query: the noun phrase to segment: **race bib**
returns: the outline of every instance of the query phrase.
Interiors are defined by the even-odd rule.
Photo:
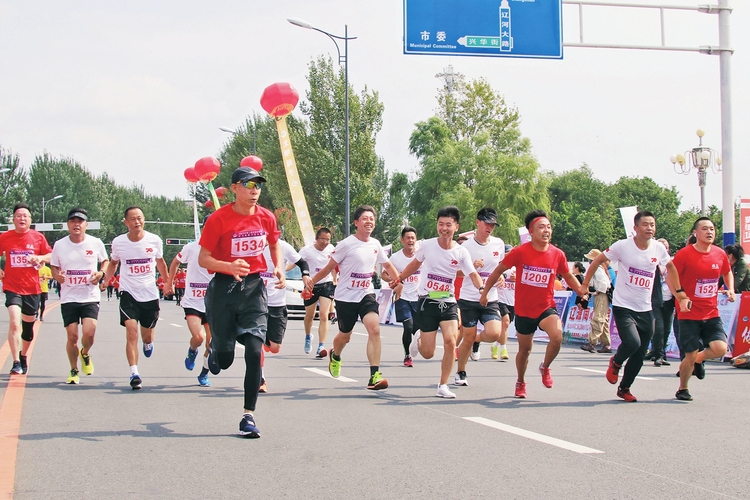
[[[453,287],[453,278],[446,277],[429,273],[428,272],[427,277],[426,286],[429,292],[436,291],[452,291]]]
[[[28,262],[28,258],[34,254],[33,250],[10,250],[10,263],[11,267],[19,268],[28,267],[32,267],[32,264]]]
[[[65,273],[66,278],[65,282],[68,286],[73,287],[84,287],[90,285],[89,278],[92,272],[88,270],[66,270]]]
[[[487,278],[489,277],[491,273],[487,272],[478,272],[479,275],[482,280],[482,286],[486,285]]]
[[[695,298],[711,298],[717,295],[718,291],[718,278],[711,278],[709,279],[698,279],[696,283],[695,294]]]
[[[404,280],[403,279],[403,283],[407,284],[416,283],[419,281],[420,273],[420,271],[418,270]]]
[[[351,273],[350,278],[347,282],[347,288],[352,289],[366,289],[370,287],[372,278],[372,273]]]
[[[552,274],[552,269],[525,265],[522,272],[521,279],[521,283],[530,286],[541,288],[545,288],[549,285]]]
[[[269,287],[269,283],[273,283],[276,279],[275,275],[273,273],[265,272],[261,272],[260,275],[263,280],[264,284],[265,287]]]
[[[266,233],[262,230],[253,230],[233,234],[231,246],[232,248],[232,257],[254,257],[262,254],[266,244]]]
[[[637,288],[646,289],[652,289],[653,279],[654,273],[652,272],[642,270],[630,267],[632,268],[628,268],[629,276],[628,284]]]
[[[204,298],[208,287],[208,283],[195,283],[191,282],[190,285],[191,292],[191,296],[195,298]]]
[[[130,275],[136,276],[141,275],[150,274],[152,271],[152,259],[128,259],[125,263],[125,271]]]

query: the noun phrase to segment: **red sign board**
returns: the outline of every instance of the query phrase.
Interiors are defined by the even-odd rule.
[[[750,199],[740,199],[740,221],[739,242],[742,246],[745,254],[750,254]]]
[[[734,357],[747,352],[750,351],[750,292],[743,292],[740,304],[735,335],[734,347],[732,351],[732,356]]]

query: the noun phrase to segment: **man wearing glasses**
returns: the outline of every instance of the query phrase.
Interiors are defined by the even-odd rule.
[[[309,298],[304,299],[305,311],[304,323],[305,337],[304,351],[306,355],[311,352],[313,339],[312,328],[316,307],[319,303],[319,325],[318,330],[319,342],[316,352],[316,359],[326,358],[328,354],[324,346],[328,333],[328,319],[327,315],[330,310],[336,287],[334,283],[336,273],[335,269],[313,287]],[[300,250],[299,254],[308,264],[312,275],[318,272],[329,263],[329,258],[335,247],[330,244],[331,232],[328,228],[323,227],[316,232],[316,239],[314,243],[304,247]]]
[[[253,417],[261,382],[261,350],[266,338],[268,317],[267,294],[260,273],[268,270],[262,251],[269,245],[274,275],[278,281],[277,288],[285,288],[282,252],[276,218],[272,212],[258,205],[264,178],[256,171],[248,167],[241,167],[233,172],[231,188],[236,197],[236,201],[220,208],[207,220],[199,243],[201,247],[198,260],[199,265],[216,273],[209,285],[205,298],[206,312],[212,335],[212,350],[209,363],[212,373],[229,368],[234,360],[235,341],[245,345],[244,412],[239,427],[239,435],[250,438],[260,438],[260,432]]]

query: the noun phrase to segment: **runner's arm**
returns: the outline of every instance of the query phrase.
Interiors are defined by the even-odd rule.
[[[221,261],[213,257],[210,251],[201,246],[199,254],[198,262],[200,266],[213,271],[233,276],[237,281],[241,281],[241,278],[249,274],[250,270],[249,264],[242,259],[237,259],[231,262]]]
[[[485,283],[485,288],[486,289],[482,290],[479,301],[484,307],[488,302],[487,295],[489,291],[495,284],[506,270],[509,269],[506,265],[500,262],[487,279]]]
[[[306,288],[307,290],[312,291],[313,286],[334,270],[338,263],[332,258],[329,258],[329,260],[325,267],[323,268],[311,278],[310,283]]]
[[[173,282],[178,268],[181,262],[175,257],[171,263],[169,268],[169,272],[165,282],[164,290],[163,292],[165,296],[173,294],[174,290]]]
[[[114,275],[119,265],[119,261],[113,259],[109,261],[106,269],[103,281],[100,284],[100,290],[105,290],[107,285]]]
[[[732,271],[730,267],[730,271],[723,276],[724,282],[726,286],[726,290],[725,292],[730,302],[734,302],[736,298],[734,288],[734,277]]]

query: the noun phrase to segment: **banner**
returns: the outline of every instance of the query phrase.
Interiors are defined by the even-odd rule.
[[[554,300],[556,304],[556,308],[558,315],[564,324],[569,305],[573,303],[575,299],[573,297],[575,294],[571,291],[554,291]],[[549,340],[547,333],[538,328],[534,335],[534,341],[548,342]],[[508,329],[508,338],[517,338],[514,321],[513,323],[512,321]]]
[[[740,199],[740,243],[746,255],[750,255],[750,199]]]
[[[633,206],[629,207],[623,207],[619,208],[625,231],[626,236],[630,238],[634,236],[634,218],[638,211],[637,206]]]
[[[309,245],[315,242],[315,231],[311,221],[295,160],[286,123],[286,116],[275,119],[281,150],[283,162],[289,186],[292,201],[305,245]]]
[[[736,326],[732,334],[728,334],[728,349],[726,357],[731,358],[745,353],[750,351],[750,292],[742,292],[741,296],[736,297],[739,301]]]

